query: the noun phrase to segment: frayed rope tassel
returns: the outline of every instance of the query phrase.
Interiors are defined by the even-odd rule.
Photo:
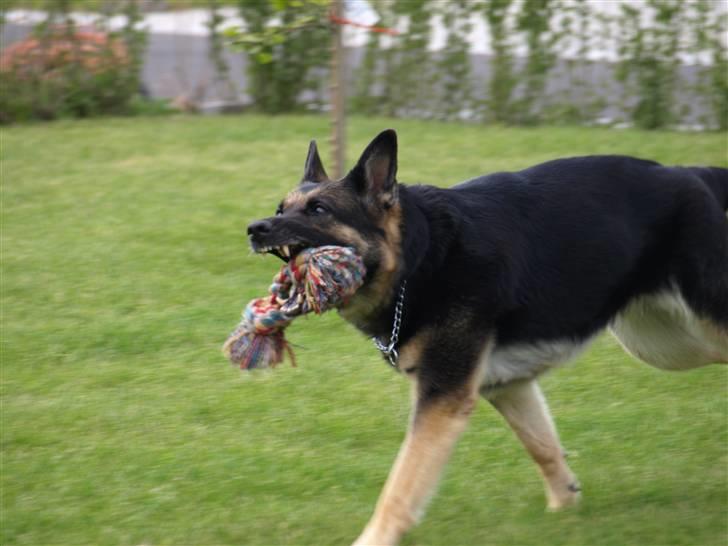
[[[223,347],[223,353],[234,363],[247,370],[258,368],[273,367],[281,362],[287,352],[295,367],[294,354],[284,336],[284,330],[297,316],[311,312],[319,314],[346,303],[362,284],[366,271],[362,259],[350,247],[332,246],[322,246],[303,250],[293,260],[281,267],[280,272],[274,277],[269,296],[254,299],[244,309],[241,322],[228,338]]]

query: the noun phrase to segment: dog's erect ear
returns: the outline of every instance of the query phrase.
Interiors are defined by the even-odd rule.
[[[363,152],[357,164],[350,174],[356,183],[359,190],[366,193],[370,197],[383,204],[391,206],[396,199],[397,143],[397,136],[395,130],[389,129],[382,132],[376,137],[372,141]]]
[[[324,168],[318,153],[316,142],[317,141],[313,140],[310,143],[307,158],[305,164],[303,177],[301,182],[313,182],[317,183],[324,182],[329,180],[328,176]]]

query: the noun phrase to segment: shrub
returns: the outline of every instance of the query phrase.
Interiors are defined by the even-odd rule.
[[[258,109],[267,113],[279,113],[293,111],[300,108],[305,93],[317,96],[327,81],[321,70],[326,68],[330,53],[331,31],[327,18],[328,0],[239,0],[239,11],[246,24],[245,29],[231,29],[226,33],[249,55],[247,64],[248,91]]]
[[[86,117],[106,113],[124,113],[128,108],[130,100],[137,90],[138,82],[133,63],[124,42],[120,39],[99,31],[82,31],[74,29],[71,25],[60,25],[15,43],[6,49],[0,58],[0,76],[3,82],[0,92],[0,121],[7,122],[35,119],[52,119],[60,117]]]

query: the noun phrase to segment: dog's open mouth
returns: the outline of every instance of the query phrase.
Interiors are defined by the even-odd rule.
[[[269,253],[274,255],[286,262],[288,262],[293,259],[303,250],[309,247],[310,245],[303,243],[295,243],[293,244],[275,246],[261,246],[254,249],[258,253]]]

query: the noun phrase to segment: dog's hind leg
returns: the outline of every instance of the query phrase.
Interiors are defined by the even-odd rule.
[[[676,285],[671,290],[640,297],[632,302],[614,318],[609,328],[625,350],[637,358],[655,367],[666,370],[686,370],[714,363],[728,363],[728,325],[723,326],[706,318],[701,318],[693,310]],[[724,302],[728,308],[728,291]]]
[[[544,479],[549,510],[556,510],[574,503],[578,501],[580,488],[575,476],[567,465],[554,424],[545,400],[536,380],[514,383],[486,396],[491,403],[503,416],[519,438],[539,468]]]

